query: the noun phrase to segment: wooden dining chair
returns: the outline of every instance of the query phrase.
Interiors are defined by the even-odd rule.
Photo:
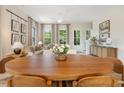
[[[0,61],[0,73],[4,73],[5,71],[5,65],[7,62],[12,60],[15,59],[15,58],[11,56],[8,56],[4,58]]]
[[[124,81],[124,64],[123,66],[123,72],[122,77],[122,81]],[[124,84],[121,85],[124,87]]]
[[[48,81],[41,77],[33,76],[27,76],[21,75],[17,75],[12,78],[13,79],[8,80],[7,84],[9,88],[10,87],[45,87],[49,86],[50,88],[51,84],[51,81]]]
[[[122,74],[123,72],[123,62],[122,64],[121,60],[118,59],[113,57],[107,57],[103,59],[107,60],[111,60],[109,61],[112,62],[114,66],[113,71],[117,73]]]
[[[120,62],[122,61],[116,58],[111,57],[107,57],[103,59],[105,60],[109,61],[108,60],[113,63],[113,71],[112,76],[113,76],[120,80],[124,80],[124,67],[122,62]]]
[[[77,81],[73,81],[73,87],[113,87],[117,86],[117,82],[116,78],[109,76],[93,76],[89,77],[81,78],[81,79]]]

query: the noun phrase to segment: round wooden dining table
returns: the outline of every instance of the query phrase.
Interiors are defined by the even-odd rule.
[[[7,72],[12,73],[16,75],[27,75],[42,76],[49,80],[76,80],[85,75],[94,74],[109,74],[111,73],[113,69],[113,63],[106,60],[104,60],[104,58],[95,57],[91,56],[81,55],[68,54],[67,56],[67,60],[63,61],[58,61],[55,59],[55,55],[52,53],[45,53],[42,55],[36,55],[28,57],[23,57],[17,58],[13,60],[8,62],[5,64],[5,68]]]

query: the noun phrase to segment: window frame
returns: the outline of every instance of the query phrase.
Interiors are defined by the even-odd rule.
[[[68,25],[62,24],[58,26],[58,43],[61,44],[60,41],[61,37],[60,36],[60,31],[62,31],[62,30],[66,32],[66,34],[65,41],[66,39],[65,44],[69,43],[68,42],[67,39],[68,39],[67,26]]]
[[[74,45],[76,46],[80,46],[80,30],[74,30]],[[77,34],[79,31],[79,36],[77,36]],[[78,40],[79,38],[79,42],[77,42]]]
[[[53,33],[52,32],[52,24],[44,24],[43,27],[43,44],[47,45],[52,43],[52,39],[53,39],[52,35]],[[45,27],[46,26],[50,26],[51,29],[47,32],[50,32],[51,33],[50,37],[48,38],[49,37],[45,37],[44,33],[45,35],[45,29],[44,31]],[[48,43],[45,43],[45,39],[51,39],[50,42],[51,43],[46,44]],[[51,30],[51,31],[50,31],[50,30]]]

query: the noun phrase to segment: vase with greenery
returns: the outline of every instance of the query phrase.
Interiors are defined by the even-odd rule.
[[[97,39],[94,35],[90,40],[91,45],[97,45]]]
[[[66,60],[67,56],[66,58],[66,55],[70,47],[68,44],[64,44],[60,45],[56,44],[54,45],[52,50],[55,55],[57,60]]]

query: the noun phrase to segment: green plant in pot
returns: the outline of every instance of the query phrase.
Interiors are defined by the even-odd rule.
[[[62,61],[62,60],[66,60],[67,57],[66,56],[67,53],[70,47],[70,46],[66,44],[62,45],[54,44],[56,45],[54,45],[52,50],[55,55],[57,60]]]
[[[94,35],[90,40],[91,45],[97,45],[97,39]]]

